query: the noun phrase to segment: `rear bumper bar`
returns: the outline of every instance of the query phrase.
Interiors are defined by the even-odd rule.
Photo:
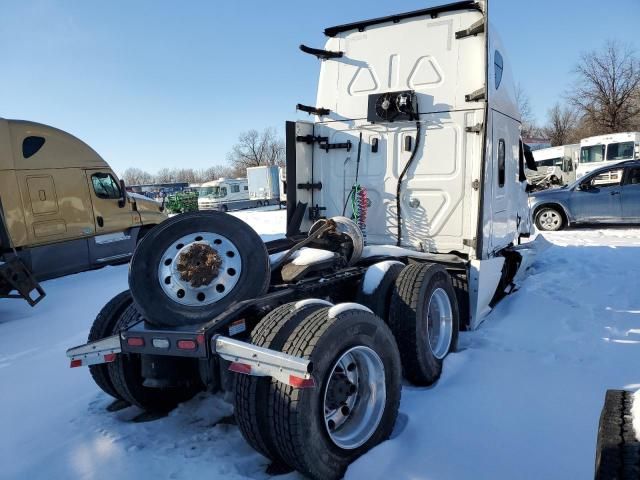
[[[211,353],[231,362],[229,369],[237,373],[250,375],[271,377],[281,382],[297,388],[308,388],[316,386],[312,374],[313,364],[308,360],[290,355],[219,335],[214,335],[211,340]],[[124,333],[69,349],[66,353],[71,362],[70,367],[76,367],[94,365],[115,361],[117,355],[123,352],[121,342],[126,342],[128,338]],[[128,352],[133,349],[128,345]],[[163,341],[165,337],[157,337]],[[204,347],[200,344],[198,348]]]

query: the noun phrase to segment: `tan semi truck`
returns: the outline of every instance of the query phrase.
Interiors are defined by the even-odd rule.
[[[138,240],[148,229],[168,218],[162,205],[145,197],[125,192],[124,186],[105,160],[85,143],[70,134],[55,128],[33,122],[0,118],[0,297],[25,297],[25,293],[37,288],[37,280],[52,278],[126,260],[132,253]],[[35,298],[27,294],[29,303],[36,303],[42,295],[42,289]]]

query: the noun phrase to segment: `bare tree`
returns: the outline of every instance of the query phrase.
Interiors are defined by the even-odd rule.
[[[570,107],[564,107],[557,103],[548,111],[548,124],[543,130],[546,137],[550,139],[552,146],[559,146],[568,144],[577,141],[580,137],[577,136],[578,124],[578,118],[575,110]]]
[[[591,126],[591,129],[600,133],[613,133],[636,127],[640,122],[640,60],[630,47],[621,45],[614,41],[608,41],[602,50],[589,52],[582,55],[580,61],[575,70],[577,79],[569,98],[571,103]]]
[[[238,143],[234,145],[231,152],[227,155],[227,159],[232,168],[241,175],[245,175],[248,167],[275,165],[282,166],[284,165],[285,150],[284,141],[278,137],[275,129],[270,127],[260,132],[253,130],[241,133],[238,139]]]
[[[170,183],[175,182],[175,171],[167,168],[163,168],[158,171],[155,176],[155,183]]]
[[[535,125],[535,119],[533,115],[528,94],[526,92],[520,83],[518,83],[515,88],[515,97],[518,109],[521,117],[522,127],[522,133],[523,137],[530,137],[534,136],[538,133],[538,129]]]
[[[126,169],[122,175],[123,179],[127,185],[136,185],[152,183],[153,181],[153,176],[149,173],[138,168],[132,167]]]
[[[232,167],[221,165],[215,165],[203,171],[202,177],[202,182],[214,180],[221,178],[233,178],[237,176],[234,171]]]

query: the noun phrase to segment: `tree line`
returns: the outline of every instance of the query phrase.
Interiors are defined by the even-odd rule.
[[[516,89],[516,99],[522,116],[524,137],[543,137],[549,139],[552,146],[556,146],[577,143],[583,138],[596,135],[640,130],[640,58],[632,47],[608,40],[602,48],[582,54],[572,72],[574,77],[572,83],[563,97],[548,112],[544,125],[537,125],[532,113],[529,97],[519,85]]]
[[[277,133],[276,128],[269,127],[260,132],[254,129],[240,134],[238,141],[227,155],[226,164],[212,166],[205,169],[181,168],[164,168],[153,174],[138,168],[132,167],[128,168],[123,172],[122,177],[127,185],[133,185],[167,183],[202,183],[220,178],[239,178],[246,177],[246,168],[260,166],[285,166],[285,146],[284,141]]]

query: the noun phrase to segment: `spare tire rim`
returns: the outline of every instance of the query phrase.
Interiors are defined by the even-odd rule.
[[[177,303],[186,306],[205,306],[219,301],[231,292],[239,280],[242,270],[242,261],[237,246],[227,238],[221,235],[209,232],[196,232],[184,236],[174,242],[163,252],[158,268],[158,280],[162,289],[167,296]]]
[[[384,365],[379,355],[370,348],[362,346],[352,348],[343,354],[334,364],[325,387],[323,403],[325,426],[329,436],[333,443],[339,447],[348,450],[358,448],[371,438],[380,423],[384,412],[386,401],[386,390]]]
[[[427,311],[427,335],[429,348],[436,359],[441,360],[446,356],[450,348],[453,332],[453,315],[451,303],[447,293],[443,288],[438,288],[433,291],[429,300]]]

